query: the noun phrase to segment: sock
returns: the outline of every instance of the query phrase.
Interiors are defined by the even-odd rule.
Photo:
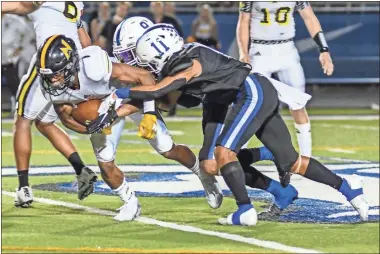
[[[339,190],[342,184],[343,179],[331,171],[322,164],[316,160],[310,157],[310,161],[305,173],[304,177],[314,181],[328,185],[335,189]]]
[[[118,195],[121,198],[122,202],[123,200],[126,204],[134,194],[132,190],[130,189],[128,184],[125,179],[124,179],[122,184],[117,188],[113,190],[112,191]]]
[[[77,175],[80,175],[81,172],[83,167],[85,167],[85,166],[80,157],[78,153],[77,152],[73,152],[68,158],[69,163],[70,162],[74,169]]]
[[[309,121],[308,123],[304,124],[299,124],[295,123],[296,133],[299,146],[300,150],[300,154],[304,156],[311,157],[312,151],[312,145],[311,130],[311,126]]]
[[[237,205],[249,204],[251,203],[245,186],[245,178],[244,173],[240,164],[238,161],[234,161],[228,163],[221,168],[221,173],[227,185],[233,194],[237,203]]]
[[[246,167],[246,165],[243,169],[245,176],[245,184],[250,187],[259,189],[263,190],[267,190],[272,180],[272,179],[266,176],[259,171],[255,168],[251,166]]]
[[[356,197],[363,194],[363,189],[358,186],[350,186],[347,181],[346,179],[343,179],[341,186],[339,189],[339,193],[340,192],[346,197],[347,201],[351,201],[352,200]],[[358,188],[355,188],[356,187]]]
[[[274,159],[274,157],[272,153],[264,146],[259,148],[260,154],[260,158],[261,162],[263,160],[268,160],[273,161]]]
[[[199,175],[200,169],[199,165],[199,161],[197,157],[196,156],[196,160],[194,166],[191,168],[190,169],[194,174]]]
[[[247,166],[247,167],[254,163],[258,161],[260,161],[260,152],[259,148],[249,148],[247,149],[241,149],[237,155],[239,162],[242,166],[243,168]]]
[[[25,186],[29,186],[28,179],[28,170],[23,170],[21,171],[17,171],[18,175],[19,183],[18,191],[19,190],[23,187]]]

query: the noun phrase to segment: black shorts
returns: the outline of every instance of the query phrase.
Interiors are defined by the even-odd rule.
[[[228,109],[229,105],[225,105],[216,103],[210,103],[203,103],[203,110],[202,129],[204,137],[202,147],[199,153],[199,160],[201,161],[206,160],[210,160],[214,158],[214,152],[216,141],[222,130],[224,121],[227,114]]]
[[[248,76],[239,91],[236,102],[229,111],[225,118],[223,131],[216,140],[216,146],[222,146],[228,148],[234,152],[238,153],[240,149],[251,137],[255,135],[258,130],[265,124],[266,120],[274,114],[277,110],[277,106],[279,102],[277,92],[269,80],[260,74],[255,73]]]

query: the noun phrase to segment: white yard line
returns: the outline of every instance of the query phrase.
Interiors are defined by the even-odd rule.
[[[197,233],[199,234],[213,236],[234,241],[271,249],[276,250],[284,251],[294,253],[322,253],[316,250],[294,247],[271,241],[266,241],[248,237],[244,237],[239,235],[208,230],[186,225],[181,225],[173,223],[161,221],[155,219],[144,217],[140,217],[135,220],[141,223],[159,226],[161,227],[168,228],[185,232]],[[38,198],[34,197],[34,201],[45,204],[52,205],[61,206],[73,209],[80,210],[101,215],[110,216],[114,216],[117,214],[115,212],[89,207],[67,202],[58,201],[50,199],[42,198]],[[12,197],[15,197],[15,193],[8,192],[3,190],[2,194]]]
[[[355,151],[351,150],[344,149],[338,148],[328,148],[326,150],[331,152],[340,153],[353,154],[357,153]]]
[[[372,126],[354,125],[340,125],[326,124],[322,124],[319,126],[326,127],[336,127],[345,129],[349,129],[364,130],[379,131],[379,127],[377,126]]]

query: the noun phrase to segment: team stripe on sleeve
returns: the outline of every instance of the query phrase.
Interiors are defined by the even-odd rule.
[[[252,2],[248,1],[241,1],[239,5],[239,11],[242,12],[251,13],[252,9]]]
[[[307,1],[296,1],[296,5],[295,9],[299,11],[303,10],[304,9],[309,6],[310,6],[310,3]]]

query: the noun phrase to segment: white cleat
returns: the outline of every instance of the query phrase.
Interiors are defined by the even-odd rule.
[[[16,190],[16,194],[15,201],[14,203],[16,207],[19,207],[26,208],[30,207],[32,202],[33,202],[33,196],[32,189],[28,186],[23,186],[19,191],[17,187]]]
[[[127,203],[126,203],[118,209],[116,210],[119,212],[114,218],[115,220],[120,221],[130,221],[140,216],[141,214],[141,207],[138,200],[136,196],[132,195],[134,196],[131,196]]]
[[[255,226],[257,223],[258,218],[257,217],[257,213],[254,207],[250,204],[241,206],[235,213],[233,213],[229,214],[226,218],[220,218],[218,219],[218,223],[222,225],[230,225],[251,226]]]
[[[355,191],[361,193],[349,201],[359,214],[362,221],[368,221],[369,208],[368,204],[364,198],[363,191],[363,185],[362,180],[359,176],[355,175],[354,174],[355,177],[350,180],[346,179],[346,180],[348,184],[354,192]]]
[[[200,170],[198,176],[202,184],[206,194],[206,198],[208,203],[211,208],[216,209],[220,207],[222,203],[223,199],[223,194],[221,189],[215,177],[215,176],[210,175]]]

